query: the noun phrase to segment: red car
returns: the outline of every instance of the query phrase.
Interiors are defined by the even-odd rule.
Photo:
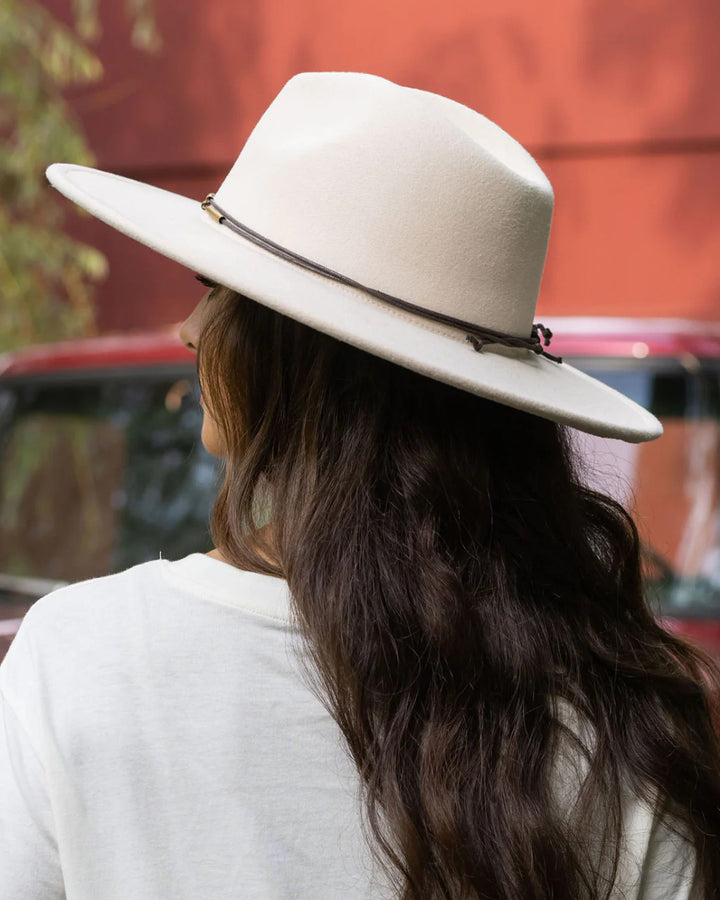
[[[101,575],[162,555],[171,559],[209,548],[208,517],[218,485],[218,462],[203,449],[199,439],[201,415],[194,357],[180,344],[175,327],[150,333],[104,337],[37,347],[0,356],[0,658],[30,603],[56,585]],[[665,434],[658,441],[637,445],[575,433],[587,463],[586,480],[625,501],[633,510],[641,532],[651,594],[658,612],[670,625],[720,655],[720,546],[718,482],[720,470],[720,325],[677,320],[560,318],[545,322],[555,332],[551,351],[650,408],[664,422]]]

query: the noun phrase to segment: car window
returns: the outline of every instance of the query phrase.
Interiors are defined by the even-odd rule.
[[[720,618],[720,373],[714,364],[693,361],[685,367],[671,360],[666,367],[627,363],[604,367],[600,364],[589,365],[578,359],[575,364],[651,409],[663,423],[664,435],[658,440],[639,445],[582,435],[576,437],[587,463],[586,480],[630,506],[638,525],[651,594],[661,614],[687,618]]]
[[[113,377],[83,375],[82,380],[37,380],[0,386],[0,574],[75,581],[116,571],[161,555],[171,559],[211,548],[207,522],[217,488],[217,461],[204,450],[199,439],[202,417],[196,380],[193,373],[146,372]]]
[[[0,382],[0,596],[3,576],[75,581],[119,570],[161,555],[171,559],[211,548],[207,522],[218,487],[218,462],[205,451],[200,441],[202,415],[194,370],[84,375],[82,379]],[[638,523],[651,593],[659,611],[665,615],[720,618],[720,379],[717,368],[705,362],[682,367],[677,361],[569,360],[652,410],[661,420],[666,431],[660,440],[636,445],[572,432],[585,461],[584,480],[629,505]]]

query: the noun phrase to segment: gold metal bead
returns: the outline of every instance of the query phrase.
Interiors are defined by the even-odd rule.
[[[211,214],[217,221],[219,221],[223,218],[220,213],[215,210],[211,205],[214,200],[214,195],[215,194],[211,193],[206,196],[205,200],[201,204],[201,208]]]

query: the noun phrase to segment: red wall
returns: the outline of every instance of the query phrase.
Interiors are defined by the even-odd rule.
[[[73,93],[71,101],[98,156],[99,166],[199,198],[218,186],[256,120],[288,77],[302,70],[361,70],[445,94],[484,112],[530,148],[546,170],[556,190],[556,212],[539,310],[545,314],[604,314],[680,316],[720,319],[720,24],[716,0],[627,0],[621,4],[604,0],[450,0],[442,5],[426,0],[294,0],[206,0],[205,4],[154,0],[165,49],[155,58],[132,49],[122,3],[101,2],[105,34],[98,51],[107,68],[103,83]],[[101,330],[125,329],[180,320],[200,293],[190,273],[93,220],[75,220],[73,229],[108,254],[111,274],[98,293]],[[51,9],[68,19],[70,0],[45,0]]]

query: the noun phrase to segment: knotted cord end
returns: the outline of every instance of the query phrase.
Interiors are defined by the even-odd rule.
[[[486,344],[498,344],[504,346],[529,349],[536,354],[544,356],[558,363],[562,363],[562,358],[548,353],[545,349],[550,343],[552,336],[552,331],[540,323],[533,323],[530,338],[521,338],[516,336],[474,326],[475,332],[466,335],[466,340],[471,343],[476,352],[481,352]]]
[[[476,336],[472,334],[466,334],[466,340],[471,343],[473,347],[476,352],[481,352],[483,348],[485,342]]]
[[[532,334],[534,338],[536,338],[539,345],[542,335],[542,344],[547,348],[550,344],[553,334],[552,330],[541,323],[534,323],[532,327]],[[541,346],[538,352],[552,360],[558,363],[562,363],[562,358],[549,353]]]
[[[532,337],[540,340],[540,335],[542,335],[542,340],[545,347],[549,346],[553,335],[552,330],[541,323],[534,323],[532,327]]]

